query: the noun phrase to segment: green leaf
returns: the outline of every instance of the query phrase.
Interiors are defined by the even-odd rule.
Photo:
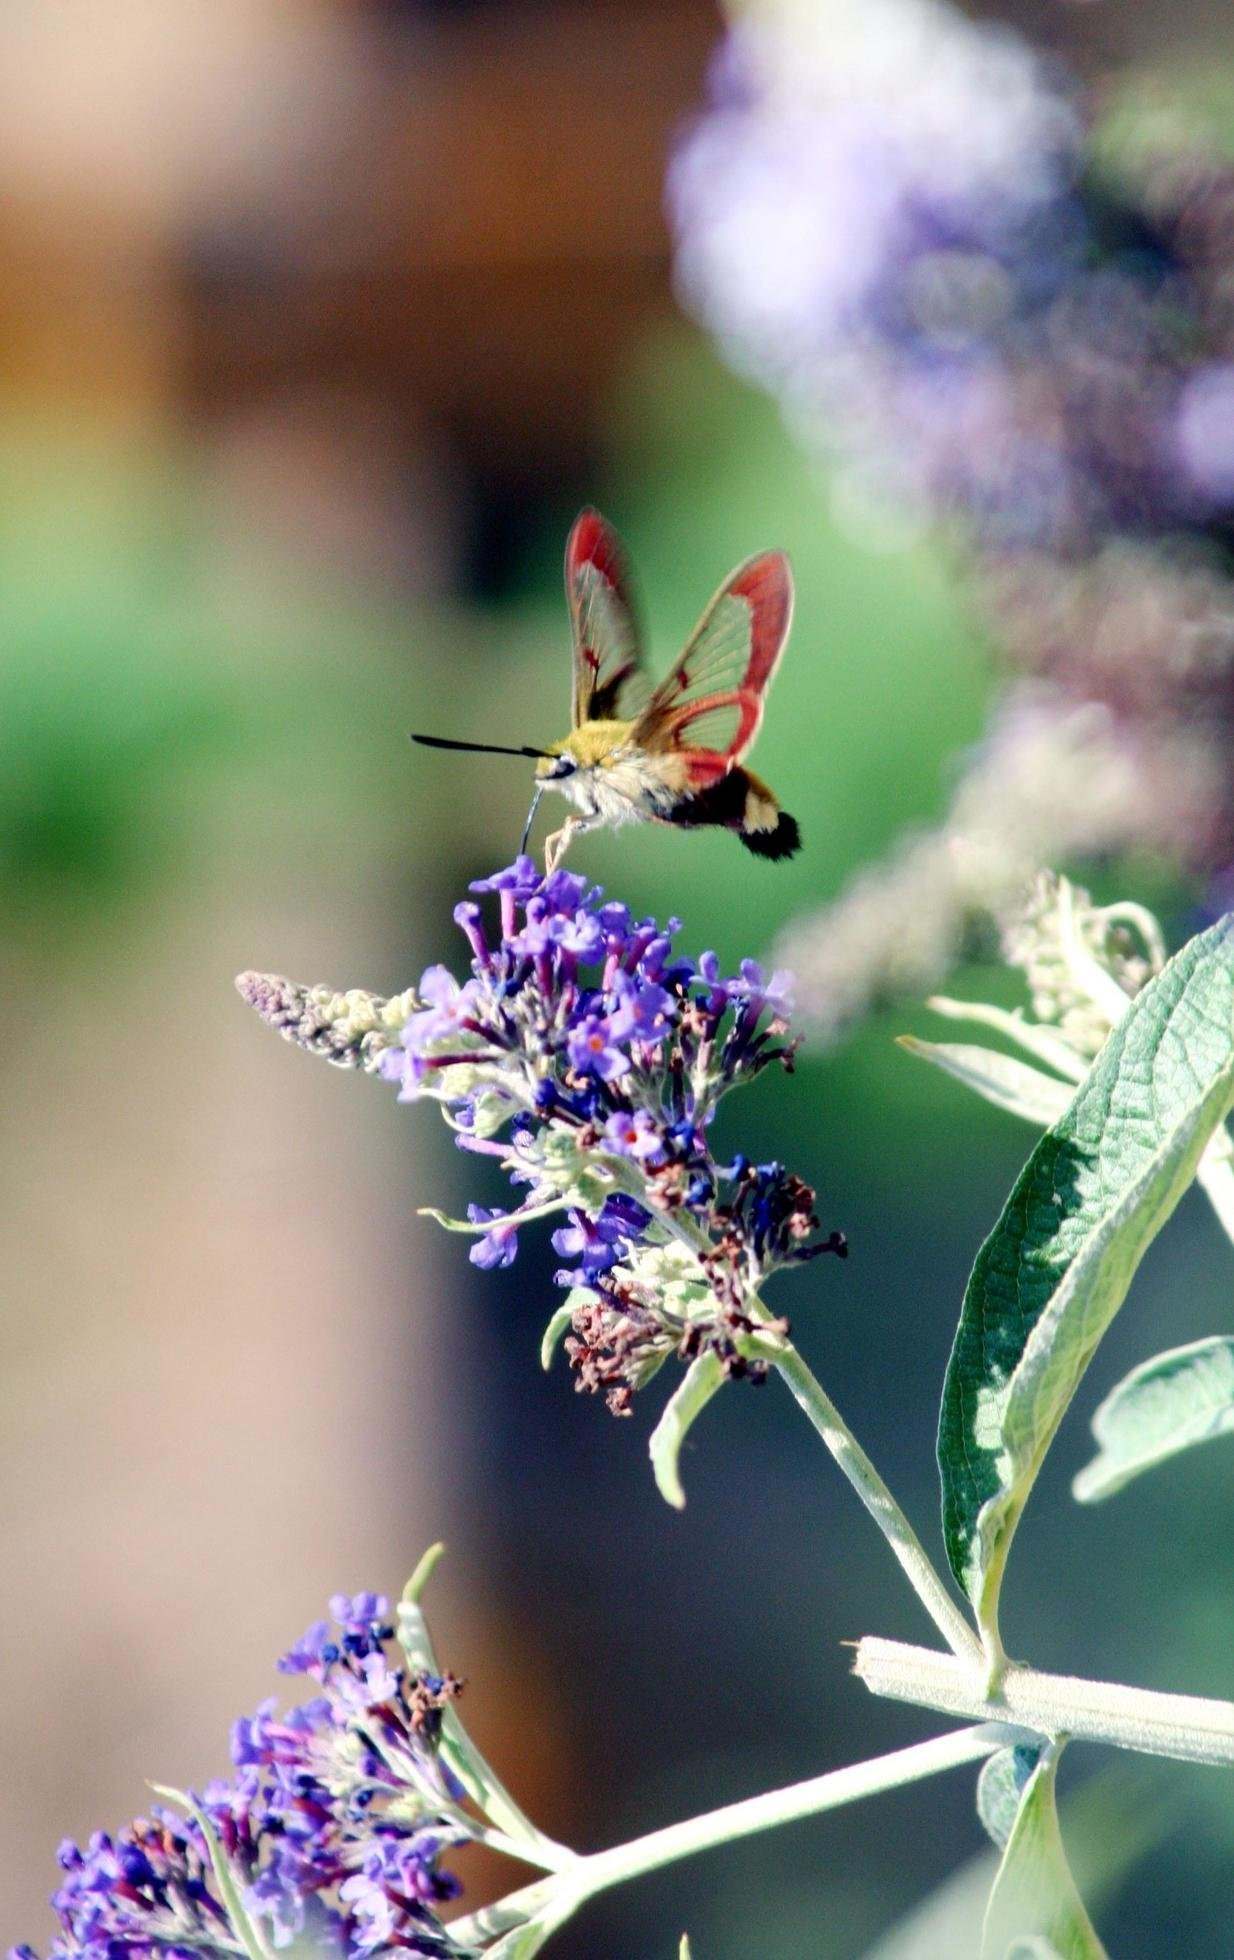
[[[985,1761],[980,1772],[977,1787],[977,1808],[982,1823],[992,1840],[1000,1849],[1005,1847],[1011,1835],[1024,1790],[1039,1760],[1040,1747],[1036,1745],[1016,1744],[999,1750]]]
[[[1134,1368],[1098,1407],[1091,1424],[1100,1452],[1073,1480],[1073,1493],[1080,1502],[1096,1502],[1108,1497],[1149,1468],[1185,1450],[1234,1431],[1234,1337],[1210,1337],[1162,1353]]]
[[[546,1371],[550,1370],[558,1347],[571,1322],[575,1308],[580,1300],[587,1297],[586,1289],[574,1288],[570,1293],[565,1302],[556,1309],[547,1325],[541,1342],[540,1357],[542,1368]]]
[[[930,1043],[911,1036],[899,1036],[897,1044],[907,1052],[936,1065],[993,1104],[1036,1125],[1045,1126],[1058,1120],[1074,1094],[1074,1085],[1062,1081],[1014,1057],[978,1044]]]
[[[980,1960],[1010,1960],[1010,1955],[1031,1956],[1057,1955],[1057,1960],[1105,1960],[1105,1952],[1089,1919],[1068,1865],[1057,1820],[1055,1779],[1059,1748],[1048,1746],[1028,1781],[990,1897],[983,1932]]]
[[[399,1607],[417,1608],[422,1594],[445,1554],[446,1548],[444,1541],[437,1541],[426,1549],[405,1586]]]
[[[1063,1814],[1069,1863],[1090,1906],[1098,1907],[1114,1897],[1128,1872],[1178,1824],[1182,1797],[1176,1780],[1165,1785],[1148,1758],[1131,1759],[1121,1751],[1107,1766],[1069,1793]],[[862,1960],[924,1960],[927,1955],[965,1960],[979,1951],[982,1925],[999,1862],[987,1845],[958,1868],[865,1951]]]
[[[679,1509],[684,1507],[685,1495],[679,1472],[679,1457],[682,1444],[692,1424],[724,1382],[723,1366],[714,1352],[706,1351],[695,1359],[667,1404],[650,1439],[649,1447],[656,1484],[667,1502]]]
[[[973,1603],[988,1651],[999,1657],[998,1594],[1012,1538],[1044,1456],[1104,1330],[1122,1303],[1141,1258],[1194,1176],[1203,1150],[1234,1102],[1234,919],[1226,919],[1189,943],[1134,1000],[1061,1118],[1037,1144],[976,1264],[968,1285],[944,1387],[939,1435],[945,1537],[950,1566]]]

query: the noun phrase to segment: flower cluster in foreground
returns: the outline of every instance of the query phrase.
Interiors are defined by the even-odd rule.
[[[159,1804],[118,1834],[95,1833],[84,1848],[66,1840],[58,1855],[65,1878],[52,1900],[63,1930],[50,1947],[49,1960],[157,1960],[157,1956],[244,1955],[248,1929],[273,1948],[297,1946],[354,1960],[395,1947],[405,1956],[453,1956],[459,1951],[437,1919],[436,1907],[457,1894],[457,1882],[437,1863],[443,1849],[474,1834],[461,1805],[464,1793],[437,1755],[442,1710],[460,1690],[454,1677],[413,1670],[394,1657],[387,1599],[364,1593],[330,1601],[336,1627],[317,1622],[278,1664],[281,1672],[306,1676],[318,1692],[284,1714],[272,1699],[233,1727],[231,1778],[208,1784],[187,1816]],[[30,1946],[13,1948],[9,1960],[37,1960]]]
[[[762,1345],[786,1332],[758,1298],[763,1281],[778,1268],[846,1250],[842,1234],[819,1235],[813,1190],[778,1163],[716,1162],[707,1135],[722,1097],[772,1064],[793,1065],[786,978],[744,961],[738,975],[724,976],[713,953],[691,961],[672,946],[679,921],[640,920],[581,877],[561,870],[545,878],[527,856],[471,889],[496,901],[494,920],[472,899],[454,913],[471,946],[470,975],[461,982],[443,967],[430,968],[399,1002],[409,1008],[396,1035],[385,1000],[297,988],[270,975],[241,975],[239,989],[263,1017],[305,1048],[361,1065],[397,1084],[401,1101],[436,1100],[462,1149],[497,1158],[523,1197],[512,1210],[470,1207],[468,1221],[442,1221],[477,1237],[470,1257],[484,1268],[510,1264],[522,1224],[552,1215],[568,1307],[555,1320],[583,1389],[604,1391],[614,1413],[627,1413],[632,1395],[673,1352],[684,1360],[713,1351],[729,1374],[760,1378],[767,1370]],[[325,1019],[335,1001],[342,1033]]]

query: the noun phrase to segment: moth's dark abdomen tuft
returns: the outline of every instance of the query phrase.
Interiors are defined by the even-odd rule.
[[[706,788],[680,801],[666,819],[683,827],[718,826],[733,829],[750,852],[773,861],[792,855],[800,848],[800,832],[795,819],[780,810],[769,788],[741,766],[735,766]]]
[[[753,854],[771,860],[778,860],[793,856],[800,848],[801,839],[799,827],[795,819],[781,810],[775,828],[768,830],[739,831],[741,842]]]

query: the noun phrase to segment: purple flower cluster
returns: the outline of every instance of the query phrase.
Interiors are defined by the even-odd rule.
[[[799,426],[823,433],[851,468],[934,514],[956,514],[984,549],[1087,554],[1113,532],[1152,535],[1234,513],[1234,327],[1228,302],[1230,172],[1192,158],[1175,159],[1146,186],[1093,165],[1090,122],[1078,88],[1013,34],[928,0],[844,0],[824,17],[788,5],[732,30],[714,70],[711,106],[677,154],[670,179],[681,290],[739,363],[781,394]]]
[[[436,1907],[457,1894],[457,1882],[437,1864],[442,1850],[471,1834],[459,1804],[463,1794],[437,1755],[442,1709],[460,1690],[454,1677],[414,1673],[391,1656],[387,1600],[367,1592],[330,1601],[335,1626],[317,1622],[278,1664],[282,1673],[307,1675],[320,1691],[284,1714],[272,1699],[234,1726],[232,1741],[233,1776],[207,1785],[198,1802],[202,1822],[159,1805],[116,1836],[97,1832],[83,1849],[67,1841],[58,1854],[65,1877],[52,1902],[63,1929],[49,1950],[49,1960],[190,1960],[190,1956],[241,1955],[245,1949],[215,1864],[221,1859],[250,1920],[274,1948],[296,1945],[353,1960],[392,1948],[407,1956],[450,1956],[459,1953],[436,1916]],[[30,1947],[13,1948],[10,1960],[38,1960]]]
[[[443,967],[426,971],[415,993],[422,1003],[378,1065],[405,1100],[437,1099],[462,1148],[498,1158],[526,1196],[509,1212],[469,1206],[473,1262],[488,1269],[512,1263],[522,1222],[556,1212],[564,1217],[552,1241],[564,1262],[558,1283],[587,1293],[578,1312],[639,1302],[659,1358],[673,1346],[685,1358],[710,1345],[739,1373],[742,1340],[761,1320],[752,1298],[766,1276],[779,1267],[845,1249],[841,1234],[818,1240],[813,1191],[778,1165],[718,1165],[707,1136],[721,1098],[774,1063],[792,1066],[787,980],[746,960],[736,975],[724,976],[713,953],[691,961],[672,946],[679,921],[638,920],[580,876],[560,870],[545,878],[528,857],[471,888],[497,899],[496,933],[471,899],[455,910],[472,952],[470,976],[461,983]],[[666,1303],[664,1257],[671,1246],[689,1268],[688,1310],[674,1318]],[[630,1388],[645,1370],[630,1368],[620,1378]],[[598,1386],[578,1359],[581,1386]]]

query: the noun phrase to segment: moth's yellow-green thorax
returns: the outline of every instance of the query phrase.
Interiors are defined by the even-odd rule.
[[[551,745],[545,758],[536,763],[536,776],[543,777],[550,775],[556,758],[563,755],[569,756],[579,768],[602,767],[626,745],[633,726],[631,721],[597,720],[584,723],[563,739]]]

